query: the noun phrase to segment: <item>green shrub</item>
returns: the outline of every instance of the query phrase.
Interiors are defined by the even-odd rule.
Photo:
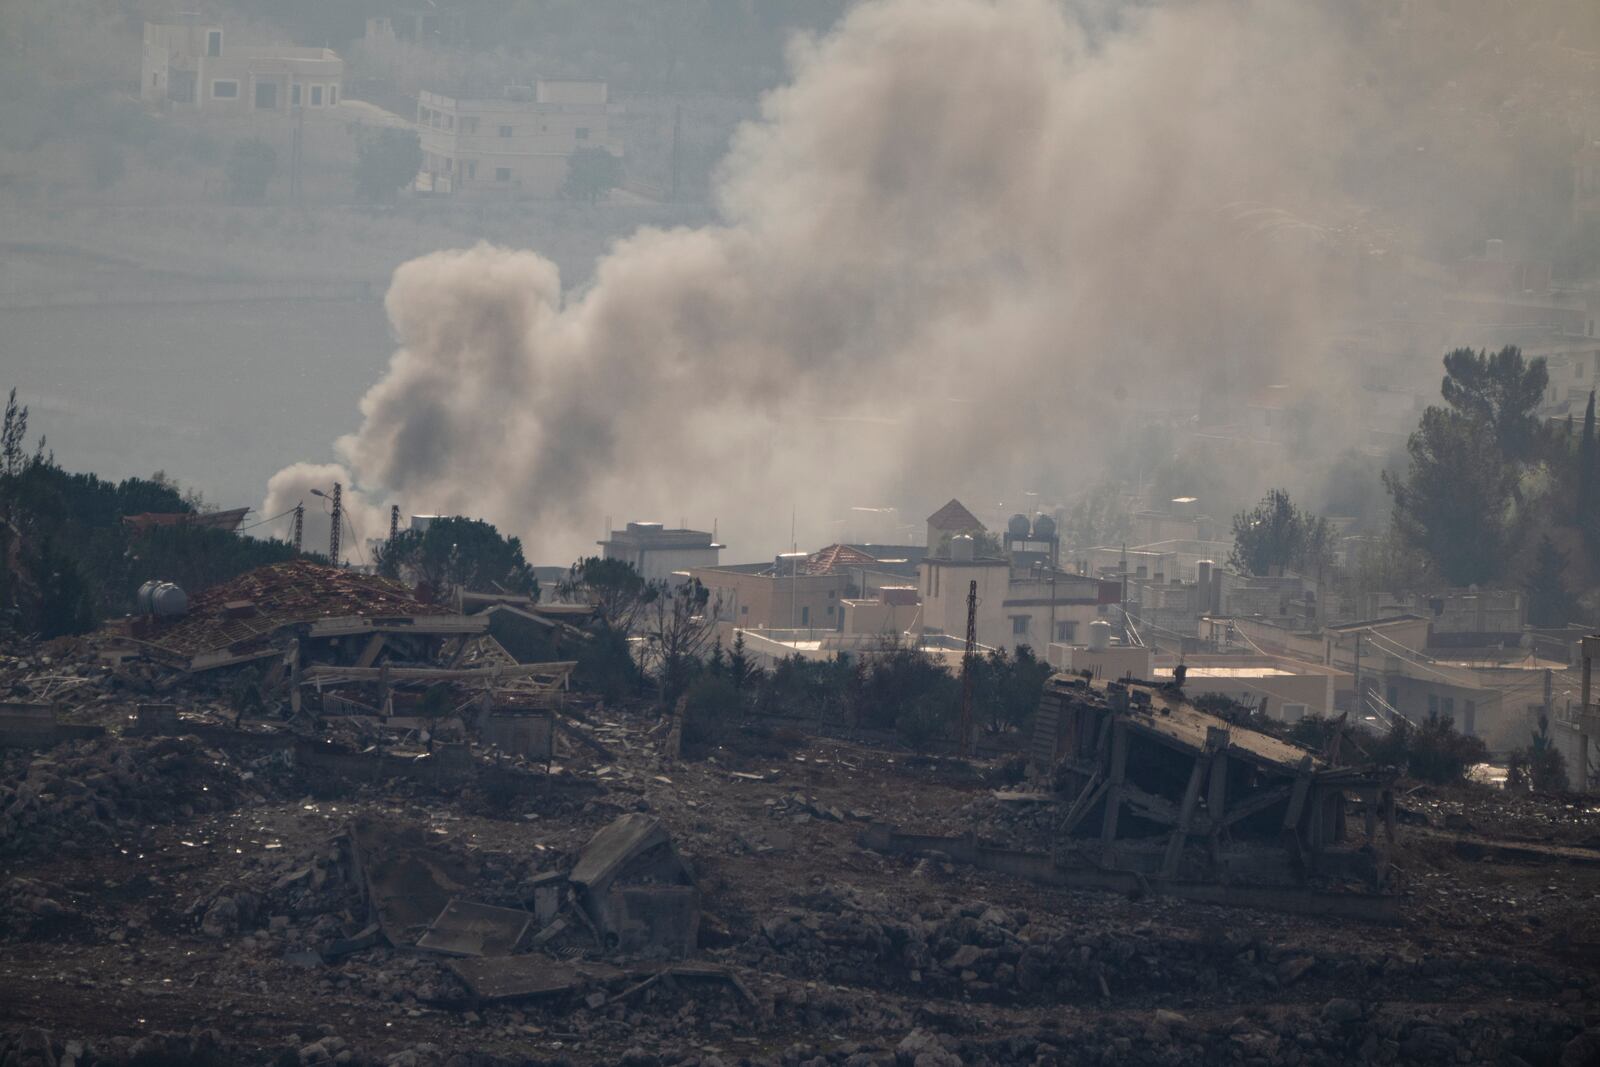
[[[691,683],[684,695],[683,740],[686,744],[711,746],[721,743],[728,731],[736,725],[742,710],[742,702],[739,692],[727,678],[704,674]]]

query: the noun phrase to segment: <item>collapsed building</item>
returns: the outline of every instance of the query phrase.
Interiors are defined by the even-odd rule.
[[[1389,920],[1397,914],[1396,899],[1385,893],[1395,835],[1394,768],[1339,766],[1336,749],[1322,755],[1201,710],[1185,700],[1179,687],[1122,681],[1100,685],[1085,677],[1057,673],[1047,682],[1036,718],[1028,764],[1045,789],[1041,799],[1058,798],[1054,849],[1048,856],[985,845],[975,840],[898,833],[878,826],[863,835],[864,844],[887,852],[935,851],[1043,882],[1162,894],[1249,907]]]
[[[571,628],[569,623],[546,618],[528,597],[477,598],[473,612],[423,602],[398,583],[298,559],[261,568],[197,595],[177,617],[137,616],[114,627],[101,653],[111,659],[145,659],[193,678],[232,669],[252,672],[247,704],[264,706],[270,699],[286,705],[290,717],[342,721],[347,725],[461,739],[469,732],[505,755],[547,762],[554,752],[555,720],[551,713],[565,694],[575,661],[524,662],[507,650],[492,632],[503,615]]]

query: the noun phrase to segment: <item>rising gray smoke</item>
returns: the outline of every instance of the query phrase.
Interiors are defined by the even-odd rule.
[[[396,500],[412,511],[479,515],[522,537],[539,561],[567,561],[591,544],[605,517],[713,521],[742,560],[788,545],[793,511],[803,546],[832,539],[851,504],[934,506],[956,492],[994,501],[1028,485],[1079,485],[1095,477],[1107,441],[1156,411],[1185,406],[1207,384],[1243,388],[1325,374],[1326,325],[1338,311],[1327,269],[1348,254],[1326,225],[1348,210],[1330,176],[1352,123],[1340,35],[1310,0],[1193,0],[1126,17],[1112,35],[1090,39],[1058,5],[1044,0],[875,0],[857,7],[831,35],[793,46],[791,84],[766,96],[760,121],[743,129],[722,169],[720,226],[636,233],[604,257],[588,290],[563,296],[555,267],[534,252],[485,247],[427,255],[396,270],[386,305],[400,344],[386,375],[361,401],[361,428],[337,442],[347,472],[374,505]],[[276,515],[331,471],[295,466],[274,477],[264,509]]]

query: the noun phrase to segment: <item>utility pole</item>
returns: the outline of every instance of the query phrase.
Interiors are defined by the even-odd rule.
[[[298,555],[302,550],[303,525],[304,513],[304,506],[303,501],[295,506],[292,530],[292,543],[294,551]]]
[[[342,504],[342,487],[340,483],[335,483],[333,487],[329,549],[329,560],[331,565],[338,566],[340,561],[341,529],[343,519]]]
[[[963,671],[958,746],[958,754],[965,759],[970,753],[972,726],[973,676],[976,657],[976,631],[977,581],[973,579],[969,585],[969,592],[967,600],[967,623]]]
[[[1355,702],[1354,713],[1359,717],[1363,712],[1364,705],[1362,692],[1361,663],[1362,639],[1362,631],[1357,631],[1355,635],[1355,653],[1354,672]]]

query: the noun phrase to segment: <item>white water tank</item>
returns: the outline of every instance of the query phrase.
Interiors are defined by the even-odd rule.
[[[952,561],[963,562],[972,562],[975,557],[975,541],[973,537],[967,534],[957,534],[950,540],[950,557]]]
[[[184,615],[187,610],[187,597],[183,590],[174,583],[151,580],[141,586],[136,596],[137,609],[139,613],[164,618],[170,618]]]
[[[1104,652],[1109,648],[1112,628],[1110,623],[1103,619],[1095,619],[1090,622],[1089,626],[1088,647],[1091,652]]]

